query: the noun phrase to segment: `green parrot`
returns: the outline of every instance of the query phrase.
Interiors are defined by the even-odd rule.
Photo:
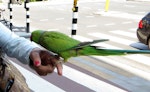
[[[108,39],[92,40],[94,41],[88,42],[81,42],[77,40],[70,37],[69,36],[59,32],[55,31],[48,31],[40,30],[36,30],[32,32],[31,35],[30,39],[36,43],[41,45],[43,47],[50,51],[51,51],[57,54],[64,59],[65,63],[69,58],[74,57],[81,56],[85,56],[96,55],[101,56],[118,55],[135,54],[150,54],[150,50],[126,50],[112,49],[96,48],[96,46],[92,46],[90,45],[96,43],[101,42],[108,41]]]

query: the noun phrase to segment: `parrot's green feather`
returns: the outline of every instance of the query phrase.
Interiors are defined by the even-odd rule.
[[[119,55],[134,54],[139,54],[137,53],[142,54],[150,54],[150,51],[148,50],[123,50],[119,49],[121,50],[117,49],[96,49],[96,47],[92,46],[94,47],[91,46],[87,46],[89,47],[83,48],[83,49],[78,51],[79,55],[88,55],[86,56],[91,55],[97,55],[102,56],[115,55]]]
[[[79,44],[80,42],[76,40],[74,40],[68,36],[58,32],[54,32],[53,31],[49,32],[45,32],[41,38],[40,44],[46,48],[57,53],[67,50]]]
[[[39,43],[40,38],[41,34],[42,34],[46,31],[40,30],[36,30],[32,32],[30,39],[35,42],[38,43]]]
[[[108,41],[108,39],[102,39],[98,40],[95,40],[87,42],[80,42],[80,44],[78,44],[78,45],[73,47],[72,49],[77,49],[85,47],[90,45],[93,44],[100,42]]]
[[[82,56],[96,55],[100,56],[117,55],[134,54],[139,54],[137,53],[144,54],[150,54],[150,50],[123,50],[107,49],[99,49],[95,48],[97,47],[91,46],[91,44],[99,42],[107,41],[107,39],[95,40],[92,42],[85,42],[81,43],[81,42],[70,37],[62,33],[54,31],[47,31],[37,30],[33,32],[32,32],[31,36],[31,40],[39,44],[45,48],[55,53],[56,53],[63,58],[64,58],[65,61],[71,57]]]

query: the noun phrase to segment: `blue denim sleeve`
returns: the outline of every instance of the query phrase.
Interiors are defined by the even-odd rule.
[[[22,37],[20,37],[13,32],[12,32],[6,27],[1,23],[0,24],[0,46],[2,49],[8,56],[13,57],[17,59],[21,62],[25,64],[29,64],[29,55],[32,50],[33,49],[38,47],[39,46],[34,43]]]

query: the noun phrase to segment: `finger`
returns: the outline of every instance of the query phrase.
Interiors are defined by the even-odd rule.
[[[35,67],[36,72],[40,75],[43,76],[47,75],[48,73],[52,73],[54,71],[54,67],[53,67],[50,65],[44,66],[42,65],[38,67]]]
[[[47,65],[46,67],[47,69],[47,73],[51,73],[54,72],[55,67],[51,65]]]
[[[41,65],[41,59],[39,53],[39,51],[33,50],[31,53],[31,58],[35,67],[36,65],[37,67]]]
[[[56,66],[58,75],[62,76],[60,75],[62,75],[62,71],[63,67],[62,68],[62,63],[58,63]]]

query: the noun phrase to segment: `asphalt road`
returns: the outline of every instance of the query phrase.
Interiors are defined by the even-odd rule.
[[[143,55],[140,54],[136,55],[117,56],[101,57],[85,57],[71,58],[68,63],[64,64],[64,74],[62,78],[55,73],[41,78],[47,80],[45,81],[51,84],[47,84],[43,85],[41,82],[41,87],[47,85],[53,84],[58,88],[54,88],[53,86],[47,90],[49,88],[37,89],[40,90],[45,90],[44,92],[48,92],[52,90],[51,88],[53,88],[53,92],[61,91],[74,92],[94,92],[92,91],[101,92],[149,92],[150,90],[150,71],[149,65],[150,67],[149,59],[149,55]],[[136,31],[139,21],[145,14],[149,12],[149,2],[121,1],[114,0],[110,2],[109,11],[105,13],[105,1],[97,0],[81,0],[79,3],[79,8],[78,27],[77,34],[75,38],[82,41],[105,38],[110,39],[110,41],[102,43],[96,45],[108,48],[127,49],[136,49],[129,45],[133,44],[142,48],[148,47],[137,43],[138,41],[136,35]],[[72,2],[68,1],[63,1],[55,0],[57,1],[52,0],[52,1],[40,3],[30,3],[30,20],[31,22],[30,27],[31,31],[38,29],[59,31],[71,36],[72,16]],[[13,12],[14,17],[13,18],[13,22],[15,26],[25,26],[26,22],[25,10],[22,5],[14,5]],[[32,83],[28,85],[30,86],[32,91],[38,92],[42,92],[36,89],[31,85],[36,85],[36,82]],[[9,14],[8,9],[5,14],[5,18],[9,19]],[[24,67],[33,72],[28,66]],[[18,65],[25,66],[20,63],[17,62]],[[31,82],[32,77],[30,77]]]

